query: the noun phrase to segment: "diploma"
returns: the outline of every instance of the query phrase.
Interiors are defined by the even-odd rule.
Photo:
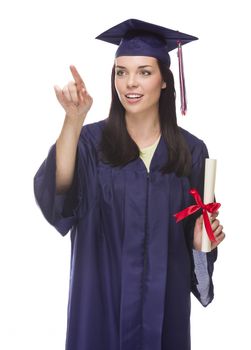
[[[216,243],[216,240],[212,229],[210,220],[211,214],[217,212],[221,205],[222,204],[214,202],[215,183],[216,175],[216,159],[205,159],[205,166],[204,189],[204,203],[202,200],[199,193],[195,188],[190,188],[189,192],[194,198],[196,203],[195,205],[191,205],[188,207],[175,214],[176,222],[180,221],[202,209],[203,221],[202,235],[201,244],[201,251],[206,252],[211,252],[211,241]]]
[[[205,168],[204,189],[204,204],[206,204],[214,202],[215,187],[216,173],[216,169],[217,161],[218,160],[214,159],[207,158],[205,162]],[[205,228],[204,222],[203,220],[202,241],[202,245],[201,250],[204,252],[210,252],[211,250],[211,242],[209,238]]]

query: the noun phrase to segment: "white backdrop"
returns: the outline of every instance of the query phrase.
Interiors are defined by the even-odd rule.
[[[63,85],[71,79],[68,65],[75,64],[81,73],[94,100],[94,104],[85,123],[102,119],[107,116],[110,102],[110,74],[113,62],[115,47],[93,39],[99,33],[128,18],[136,18],[152,22],[198,36],[200,40],[185,46],[183,50],[188,100],[188,114],[185,118],[179,115],[179,95],[177,101],[179,124],[204,140],[208,146],[211,157],[218,158],[218,168],[216,190],[217,200],[222,203],[220,218],[227,234],[227,238],[220,248],[214,277],[215,287],[215,300],[208,308],[204,308],[192,297],[192,350],[205,349],[251,349],[250,324],[246,319],[251,314],[250,258],[251,234],[249,225],[250,171],[250,142],[248,120],[250,116],[250,82],[249,13],[246,1],[216,0],[134,1],[128,0],[123,3],[115,0],[102,1],[57,0],[46,2],[31,0],[10,0],[0,5],[1,61],[0,69],[1,127],[1,197],[0,266],[1,285],[0,290],[0,348],[4,350],[59,350],[64,348],[70,255],[70,244],[69,235],[63,239],[44,219],[35,203],[33,193],[33,176],[46,155],[51,144],[55,142],[62,124],[64,114],[54,95],[53,84]],[[177,59],[175,51],[171,56],[178,94],[178,80]]]

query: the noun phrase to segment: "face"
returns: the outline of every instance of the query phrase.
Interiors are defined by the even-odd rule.
[[[138,56],[122,56],[115,59],[115,87],[120,100],[127,113],[134,114],[158,113],[159,100],[161,89],[166,88],[166,84],[163,80],[160,72],[158,64],[156,59],[152,57]]]

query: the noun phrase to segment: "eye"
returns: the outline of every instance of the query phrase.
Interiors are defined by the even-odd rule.
[[[144,76],[148,76],[152,74],[151,73],[149,70],[144,69],[140,71],[140,74]]]
[[[117,71],[116,69],[116,75],[119,76],[124,76],[126,74],[125,70],[118,69]]]

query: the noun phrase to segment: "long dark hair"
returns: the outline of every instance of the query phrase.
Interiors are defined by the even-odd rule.
[[[165,141],[168,149],[168,158],[162,169],[163,173],[168,173],[175,172],[177,176],[189,176],[191,168],[191,154],[177,124],[175,101],[175,91],[173,74],[167,66],[158,61],[159,68],[163,79],[166,83],[166,88],[161,90],[159,102],[159,110],[161,134]],[[111,78],[112,94],[112,98],[109,115],[106,121],[102,136],[100,147],[102,160],[114,166],[122,166],[138,158],[140,154],[139,148],[127,131],[125,119],[125,110],[120,101],[115,88],[114,77],[115,79],[115,66],[113,66]]]

